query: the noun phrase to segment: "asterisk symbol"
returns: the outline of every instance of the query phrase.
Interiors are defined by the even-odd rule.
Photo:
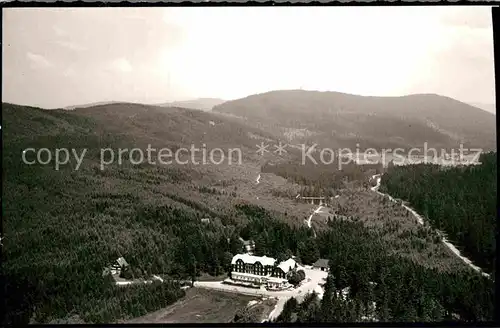
[[[259,154],[262,156],[263,156],[265,152],[269,152],[270,151],[266,149],[270,146],[266,144],[263,143],[265,142],[261,142],[261,144],[260,145],[256,145],[258,149],[256,150],[257,154],[261,153]]]
[[[286,148],[287,144],[282,144],[280,140],[279,145],[275,145],[273,146],[277,149],[274,152],[279,154],[280,156],[284,153],[288,153],[287,152],[285,149],[285,146]]]

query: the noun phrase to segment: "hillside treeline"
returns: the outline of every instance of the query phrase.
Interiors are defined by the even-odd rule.
[[[497,153],[486,153],[479,158],[482,164],[475,166],[442,168],[436,165],[424,164],[391,167],[381,180],[381,191],[409,202],[411,207],[426,217],[434,228],[442,230],[453,243],[470,259],[486,271],[491,273],[495,271],[496,243],[495,234],[496,230],[497,176]]]
[[[293,227],[287,224],[285,220],[276,220],[276,214],[273,215],[267,211],[255,205],[239,205],[238,209],[244,213],[249,218],[249,222],[241,229],[240,234],[243,238],[250,239],[255,241],[255,254],[259,256],[265,255],[276,258],[279,262],[285,260],[295,255],[303,264],[312,264],[319,258],[319,254],[317,245],[313,237],[313,232],[305,226]]]
[[[346,187],[346,185],[353,187],[369,187],[369,176],[382,172],[382,164],[370,164],[358,165],[354,163],[343,164],[339,166],[337,162],[330,164],[322,163],[318,154],[313,155],[317,163],[308,160],[303,163],[296,161],[273,163],[269,162],[264,164],[261,168],[262,173],[272,173],[282,177],[292,182],[305,186],[302,191],[301,195],[306,196],[323,196],[330,197],[336,195],[336,190]]]

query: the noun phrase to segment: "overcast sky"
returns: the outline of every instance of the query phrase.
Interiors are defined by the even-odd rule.
[[[365,95],[396,96],[414,93],[437,93],[467,102],[494,104],[494,77],[493,40],[490,7],[447,7],[311,7],[113,8],[17,8],[3,9],[3,70],[2,93],[3,101],[49,108],[104,101],[116,100],[153,103],[202,97],[234,99],[261,92],[283,89],[329,90]]]

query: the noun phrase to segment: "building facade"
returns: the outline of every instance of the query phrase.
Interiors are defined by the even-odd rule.
[[[127,270],[129,267],[129,265],[126,260],[123,257],[119,257],[113,264],[103,270],[103,275],[111,274],[112,275],[118,275],[123,271]]]
[[[238,254],[233,257],[231,264],[232,264],[231,280],[237,282],[255,286],[264,286],[269,289],[273,289],[277,290],[285,288],[288,284],[288,278],[291,272],[296,269],[297,265],[293,258],[278,264],[274,258],[264,256],[260,257],[247,254]]]
[[[312,265],[314,269],[323,271],[327,271],[328,272],[330,268],[329,264],[329,260],[325,259],[319,259]]]

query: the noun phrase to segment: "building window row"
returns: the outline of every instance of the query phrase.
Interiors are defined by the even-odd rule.
[[[233,266],[233,271],[238,272],[254,274],[260,275],[264,275],[269,271],[260,264],[246,264],[238,263],[234,265]]]
[[[280,269],[276,267],[264,266],[258,262],[254,264],[245,264],[241,261],[238,261],[233,267],[233,271],[237,272],[253,274],[260,275],[266,275],[270,273],[273,277],[285,278],[284,272]]]

